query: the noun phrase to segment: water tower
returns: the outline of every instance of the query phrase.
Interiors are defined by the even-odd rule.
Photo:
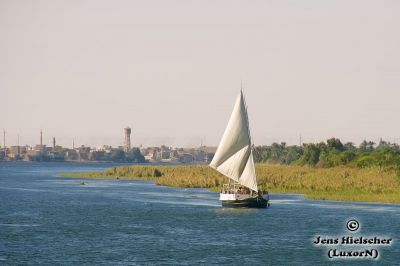
[[[125,129],[124,127],[125,136],[124,149],[127,154],[131,149],[131,140],[130,142],[131,129],[130,127],[126,127]]]

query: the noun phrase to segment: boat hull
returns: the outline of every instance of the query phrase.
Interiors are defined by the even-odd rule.
[[[267,199],[256,197],[252,198],[250,198],[239,200],[222,200],[222,205],[223,207],[236,208],[265,208],[269,207],[269,203]]]

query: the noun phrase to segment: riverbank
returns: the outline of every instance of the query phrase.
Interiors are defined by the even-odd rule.
[[[400,203],[400,179],[394,170],[376,167],[362,168],[343,166],[331,168],[319,168],[303,166],[292,166],[261,164],[256,164],[256,170],[259,186],[265,191],[277,193],[300,193],[311,199],[349,201],[377,202],[386,203]],[[150,180],[159,185],[187,188],[207,188],[217,192],[228,179],[209,167],[202,165],[180,166],[138,166],[114,167],[102,172],[76,173],[65,173],[60,175],[65,177],[86,178],[125,179]]]

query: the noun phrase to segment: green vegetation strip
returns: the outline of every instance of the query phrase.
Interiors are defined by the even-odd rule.
[[[307,198],[313,199],[347,201],[357,201],[391,203],[400,203],[400,180],[396,171],[397,170],[379,167],[360,168],[347,166],[341,166],[330,168],[318,168],[305,166],[285,165],[257,164],[256,169],[259,186],[265,191],[280,193],[300,193],[305,194]],[[153,181],[158,185],[187,188],[207,188],[217,192],[223,183],[227,182],[226,178],[208,166],[200,165],[192,165],[190,166],[132,166],[111,168],[103,172],[79,173],[72,173],[60,174],[65,177],[87,178],[124,179],[149,180]]]

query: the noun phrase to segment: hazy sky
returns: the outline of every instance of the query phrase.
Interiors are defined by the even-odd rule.
[[[301,132],[304,141],[318,141],[334,136],[357,143],[365,138],[377,140],[381,137],[400,142],[400,124],[398,118],[400,111],[400,1],[296,1],[244,1],[188,0],[174,1],[154,0],[132,1],[30,1],[0,0],[0,128],[6,128],[8,144],[16,144],[19,133],[21,144],[35,144],[39,142],[39,130],[43,127],[45,144],[51,145],[51,138],[55,136],[59,145],[71,146],[73,137],[76,144],[98,145],[102,144],[121,145],[123,141],[123,128],[128,125],[132,128],[132,144],[146,146],[163,144],[177,146],[217,145],[228,121],[242,78],[248,106],[253,139],[256,145],[269,144],[274,141],[297,143]]]

